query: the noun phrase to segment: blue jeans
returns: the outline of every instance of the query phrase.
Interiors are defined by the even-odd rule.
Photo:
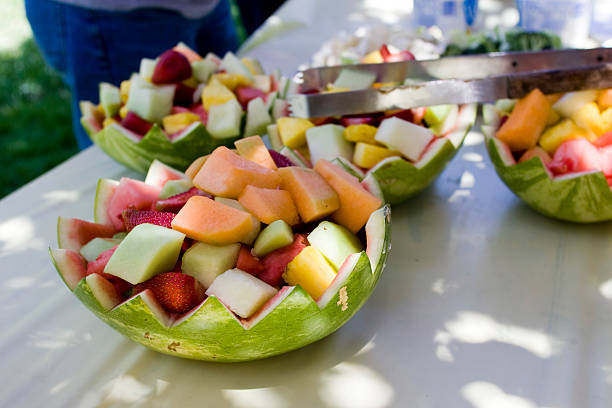
[[[176,12],[162,9],[138,9],[127,12],[112,12],[82,8],[55,2],[51,0],[25,0],[26,13],[38,45],[46,61],[60,73],[72,91],[72,105],[73,129],[80,149],[90,146],[91,141],[80,124],[80,114],[78,102],[82,100],[98,101],[98,84],[103,81],[119,85],[122,80],[129,79],[131,72],[138,72],[141,57],[153,58],[182,41],[203,55],[210,51],[222,56],[227,51],[235,51],[239,45],[235,27],[231,16],[229,2],[222,0],[212,12],[199,19],[189,19]]]

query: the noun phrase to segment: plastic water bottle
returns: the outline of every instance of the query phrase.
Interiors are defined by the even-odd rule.
[[[476,21],[478,5],[478,0],[414,0],[414,9],[415,21],[417,25],[428,26],[437,25],[445,32],[453,30],[464,30],[473,26]]]
[[[591,7],[590,0],[516,0],[517,7],[519,12],[520,18],[519,26],[525,30],[551,31],[559,35],[561,38],[563,45],[575,47],[579,47],[585,45],[589,34],[589,28],[591,17]]]

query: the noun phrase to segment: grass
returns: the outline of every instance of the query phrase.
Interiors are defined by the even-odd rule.
[[[0,11],[6,24],[0,25],[0,162],[5,170],[0,176],[0,199],[78,152],[78,148],[72,131],[71,120],[71,96],[69,90],[54,71],[46,65],[34,41],[25,16],[23,0],[0,0]],[[246,38],[246,32],[240,20],[240,14],[235,2],[231,0],[232,14],[237,25],[240,43]]]
[[[71,126],[70,92],[59,76],[46,65],[34,41],[30,38],[25,41],[16,49],[0,52],[0,160],[5,170],[0,176],[0,198],[4,196],[75,154],[78,150]]]

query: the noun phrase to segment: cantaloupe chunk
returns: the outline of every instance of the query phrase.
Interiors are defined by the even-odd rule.
[[[382,203],[380,199],[370,193],[359,183],[358,179],[339,167],[324,159],[320,159],[315,165],[315,171],[320,174],[337,193],[340,201],[340,206],[338,210],[332,214],[332,218],[338,223],[355,233],[361,229],[366,223],[371,213],[380,207]]]
[[[508,119],[497,132],[496,137],[507,144],[512,151],[519,151],[527,149],[536,145],[541,134],[547,122],[551,106],[549,100],[538,89],[534,89],[529,95],[519,100]]]
[[[210,155],[211,154],[206,154],[208,155],[201,156],[192,162],[185,172],[185,174],[189,179],[193,180],[193,179],[199,171],[204,163]]]
[[[221,105],[227,102],[232,99],[236,99],[235,95],[230,89],[214,78],[206,85],[203,91],[202,96],[202,102],[205,109],[208,112],[213,105]]]
[[[282,275],[284,280],[290,285],[299,285],[315,300],[321,296],[329,286],[334,279],[336,275],[333,268],[329,264],[319,250],[312,246],[306,246],[287,266],[286,270]]]
[[[275,189],[280,185],[280,177],[276,171],[267,168],[244,158],[223,146],[214,150],[193,179],[193,184],[202,190],[210,193],[214,195],[229,198],[237,198],[247,185],[251,185],[264,188]]]
[[[263,223],[268,224],[280,219],[291,225],[297,225],[300,221],[297,209],[289,192],[284,190],[276,189],[261,188],[250,185],[247,185],[238,199],[240,204]]]
[[[278,172],[281,178],[281,188],[289,192],[298,210],[301,219],[305,222],[311,222],[323,218],[339,209],[340,203],[338,195],[320,175],[312,169],[292,166],[280,168]]]
[[[261,137],[256,135],[237,140],[235,145],[239,155],[245,158],[270,169],[274,170],[278,169]]]
[[[579,138],[589,138],[589,133],[577,125],[570,119],[565,119],[554,126],[547,129],[543,134],[539,141],[539,145],[548,153],[552,155],[561,144],[567,140]]]
[[[252,232],[253,226],[250,214],[244,211],[239,210],[202,196],[195,196],[190,198],[180,211],[176,215],[172,222],[173,229],[184,233],[188,237],[203,242],[214,245],[226,245],[239,242],[243,240]]]
[[[306,131],[310,128],[314,127],[313,123],[307,119],[301,118],[285,117],[277,118],[277,128],[283,144],[293,149],[297,148],[306,144]]]
[[[597,103],[602,110],[612,107],[612,88],[610,89],[606,89],[600,92],[597,99]]]

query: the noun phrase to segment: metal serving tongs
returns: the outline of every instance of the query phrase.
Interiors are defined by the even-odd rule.
[[[383,111],[453,103],[457,104],[494,101],[505,98],[521,98],[537,87],[546,94],[587,89],[599,89],[612,87],[612,47],[580,50],[572,49],[550,51],[501,53],[467,56],[448,57],[432,60],[394,62],[390,63],[335,66],[309,69],[297,73],[296,79],[301,82],[302,90],[323,89],[333,82],[344,69],[367,72],[376,74],[376,82],[382,83],[395,82],[403,83],[407,79],[420,82],[412,84],[329,93],[301,94],[289,96],[290,109],[293,115],[299,117],[323,117],[370,113]]]

